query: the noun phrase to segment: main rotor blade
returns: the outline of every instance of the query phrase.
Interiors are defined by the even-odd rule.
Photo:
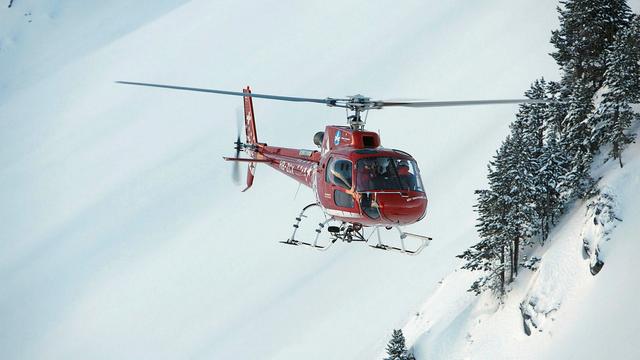
[[[416,108],[429,107],[439,107],[462,106],[487,105],[492,104],[513,104],[536,103],[544,103],[549,102],[548,100],[534,99],[496,99],[494,100],[478,100],[456,101],[377,101],[375,102],[381,106],[389,106],[412,107]]]
[[[246,96],[256,98],[261,98],[275,100],[298,102],[306,102],[328,104],[332,101],[339,100],[337,99],[326,99],[308,98],[262,94],[253,93],[249,94],[241,92],[237,92],[221,90],[202,88],[187,87],[170,85],[147,83],[123,81],[116,81],[116,83],[130,85],[146,86],[150,87],[165,88],[169,89],[190,91],[211,93],[238,96]]]
[[[341,107],[353,110],[358,109],[360,110],[377,109],[388,106],[420,108],[431,107],[468,106],[478,105],[501,104],[547,103],[550,100],[526,99],[507,99],[485,100],[451,101],[430,101],[408,100],[371,100],[358,95],[344,99],[332,98],[318,99],[320,98],[309,98],[252,93],[247,93],[213,89],[189,87],[160,84],[123,81],[117,81],[115,82],[121,84],[163,88],[177,90],[200,92],[228,95],[258,98],[283,101],[316,103],[323,104],[334,107]]]

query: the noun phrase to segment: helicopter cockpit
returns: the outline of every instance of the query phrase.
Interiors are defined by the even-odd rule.
[[[355,172],[355,189],[359,196],[359,202],[362,212],[372,219],[378,219],[382,215],[380,211],[380,201],[384,201],[386,205],[385,217],[391,218],[403,215],[393,211],[393,203],[403,196],[408,196],[409,192],[415,192],[424,193],[424,189],[416,162],[411,159],[399,158],[384,156],[378,157],[368,157],[357,160]]]

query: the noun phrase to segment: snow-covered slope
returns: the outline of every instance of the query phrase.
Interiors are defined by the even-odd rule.
[[[596,168],[596,175],[603,176],[598,184],[602,191],[601,195],[587,202],[575,204],[553,231],[546,245],[534,254],[542,259],[536,272],[524,272],[509,293],[504,304],[499,305],[487,294],[477,297],[461,293],[475,275],[465,271],[457,271],[445,278],[440,286],[404,328],[409,343],[413,344],[417,357],[430,359],[451,358],[489,358],[556,359],[561,358],[594,359],[600,358],[633,359],[640,357],[637,345],[640,340],[640,311],[636,303],[640,293],[640,284],[637,280],[635,257],[640,250],[640,245],[636,240],[640,227],[640,213],[637,204],[640,200],[640,144],[633,144],[624,154],[625,167],[620,169],[615,161]],[[600,258],[605,261],[602,270],[594,277],[590,270],[591,260],[583,252],[584,239],[599,244]],[[526,323],[532,334],[527,337],[521,310],[521,303],[528,317]],[[610,204],[610,208],[596,210],[593,205],[599,203]]]
[[[150,6],[141,2],[127,2],[123,1],[113,2],[91,1],[73,2],[58,0],[18,0],[12,2],[12,8],[7,8],[3,2],[0,12],[0,84],[0,103],[6,101],[16,90],[24,88],[36,82],[83,56],[92,52],[186,2],[188,0],[157,0]]]
[[[453,257],[474,242],[473,190],[484,186],[485,165],[504,136],[515,106],[419,111],[387,110],[369,114],[369,128],[381,131],[383,144],[411,152],[419,161],[431,201],[429,217],[411,230],[436,237],[431,246],[420,257],[410,258],[354,246],[337,246],[325,254],[281,246],[299,209],[314,199],[306,188],[294,199],[296,184],[267,169],[258,168],[255,187],[243,195],[232,185],[222,155],[231,154],[238,99],[117,86],[113,80],[150,81],[229,89],[251,84],[256,91],[317,97],[362,93],[377,98],[409,98],[454,99],[516,97],[538,76],[556,77],[547,37],[556,22],[555,1],[515,5],[512,1],[444,2],[409,1],[401,5],[369,2],[315,2],[159,1],[137,5],[127,1],[41,2],[16,0],[12,9],[0,8],[0,214],[0,357],[4,359],[45,358],[173,358],[368,359],[380,354],[393,328],[400,326],[438,286],[438,281],[459,266]],[[264,142],[310,148],[313,133],[327,124],[344,122],[343,113],[335,109],[255,100],[258,135]]]

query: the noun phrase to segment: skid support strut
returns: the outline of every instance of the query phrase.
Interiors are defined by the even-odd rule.
[[[311,247],[317,250],[324,251],[328,249],[338,239],[332,239],[328,244],[324,245],[319,244],[319,240],[323,230],[332,219],[333,218],[326,219],[322,222],[320,222],[316,225],[318,226],[315,230],[316,234],[313,242],[309,242],[297,239],[296,235],[300,227],[301,222],[309,216],[305,214],[310,208],[320,205],[314,203],[308,205],[303,208],[299,215],[294,219],[296,220],[293,226],[294,230],[291,236],[288,240],[284,241],[280,241],[280,243],[297,246],[302,245]]]

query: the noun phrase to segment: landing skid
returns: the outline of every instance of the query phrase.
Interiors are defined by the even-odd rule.
[[[375,229],[366,241],[369,241],[375,232],[377,239],[377,243],[374,245],[369,244],[370,247],[381,250],[400,252],[401,253],[414,256],[418,254],[426,247],[427,247],[432,239],[431,237],[410,233],[402,231],[400,227],[392,227],[398,231],[400,240],[400,247],[397,247],[383,244],[381,239],[380,232],[380,226],[373,228]],[[405,239],[408,237],[414,238],[419,241],[419,246],[415,249],[411,250],[406,248]]]
[[[400,227],[396,226],[392,227],[381,227],[389,230],[392,228],[398,232],[400,245],[396,246],[385,244],[382,241],[380,234],[381,226],[372,227],[372,233],[366,238],[364,234],[364,228],[359,224],[353,224],[344,222],[340,222],[340,226],[328,226],[332,222],[339,222],[332,217],[326,218],[322,222],[318,222],[313,241],[306,241],[296,238],[298,231],[303,220],[308,218],[308,210],[319,205],[315,203],[306,206],[301,212],[295,220],[293,233],[289,239],[285,241],[279,241],[283,244],[297,246],[301,245],[310,247],[320,251],[325,251],[339,240],[349,243],[354,242],[362,242],[366,243],[371,247],[380,250],[397,252],[408,255],[418,255],[428,244],[433,238],[402,231]],[[405,241],[408,237],[419,241],[417,247],[413,248],[408,248]],[[324,233],[329,235],[329,239],[321,242],[321,235]]]

